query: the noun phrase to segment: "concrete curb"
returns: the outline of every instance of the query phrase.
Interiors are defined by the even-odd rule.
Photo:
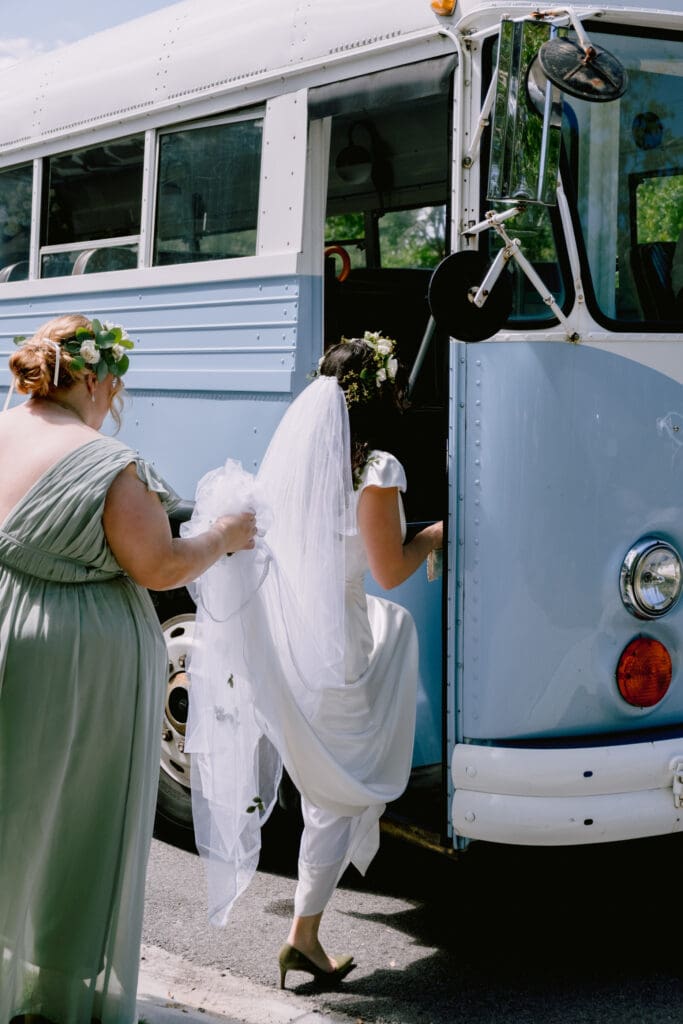
[[[301,1002],[296,996],[286,991],[274,990],[211,968],[199,966],[154,946],[142,945],[138,990],[138,1017],[149,1024],[189,1024],[190,1020],[204,1024],[349,1024],[350,1018],[346,1016],[330,1015],[308,1010],[302,1013]]]

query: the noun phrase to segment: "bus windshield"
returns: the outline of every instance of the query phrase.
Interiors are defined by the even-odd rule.
[[[595,318],[606,324],[642,324],[644,328],[681,321],[676,309],[679,270],[674,268],[674,253],[683,229],[683,42],[679,36],[648,36],[642,31],[620,34],[599,32],[589,23],[591,41],[615,55],[627,69],[630,83],[621,100],[605,103],[591,103],[565,96],[563,132],[583,240],[587,294]]]

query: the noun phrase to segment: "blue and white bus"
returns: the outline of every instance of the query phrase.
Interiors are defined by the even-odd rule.
[[[231,455],[253,471],[289,401],[301,390],[326,345],[370,329],[394,337],[411,374],[411,398],[397,452],[407,469],[409,521],[447,520],[443,575],[437,583],[420,573],[391,595],[411,609],[421,637],[421,674],[413,780],[393,818],[424,842],[451,851],[476,840],[529,844],[579,844],[669,833],[683,827],[683,326],[679,237],[683,228],[683,14],[678,0],[626,0],[545,10],[525,0],[346,0],[342,3],[289,0],[258,6],[242,0],[188,0],[0,72],[0,402],[10,386],[6,362],[15,336],[66,310],[123,323],[138,344],[129,373],[122,439],[143,453],[188,501],[200,477]],[[169,676],[162,739],[159,814],[190,828],[189,763],[183,747],[194,608],[185,591],[154,595],[168,642]]]

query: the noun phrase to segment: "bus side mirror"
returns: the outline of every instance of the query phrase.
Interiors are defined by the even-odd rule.
[[[478,130],[463,163],[471,167],[482,130],[491,112],[491,138],[487,198],[491,202],[512,204],[505,212],[489,210],[481,223],[468,225],[462,232],[469,243],[483,231],[494,230],[504,243],[491,263],[486,256],[471,248],[448,255],[435,270],[430,281],[428,296],[432,318],[439,328],[464,341],[481,341],[494,335],[504,324],[512,308],[512,292],[507,264],[514,261],[561,323],[567,325],[567,341],[579,340],[546,284],[522,251],[519,239],[510,238],[503,225],[530,204],[555,205],[561,141],[562,92],[590,102],[607,102],[618,98],[626,91],[628,79],[625,69],[613,55],[591,43],[571,7],[548,11],[537,11],[533,17],[514,20],[503,18],[500,30],[497,68],[482,109]],[[558,35],[557,18],[573,27],[576,39]]]
[[[555,204],[561,137],[562,93],[591,102],[610,102],[622,96],[628,85],[628,76],[623,66],[614,56],[589,40],[580,22],[571,9],[537,13],[536,18],[514,21],[503,18],[500,31],[495,96],[493,106],[487,200],[498,202]],[[558,28],[545,19],[566,15],[577,39],[558,34]]]
[[[561,101],[559,89],[550,83],[543,73],[538,57],[540,48],[550,40],[551,26],[544,22],[503,20],[501,24],[496,77],[497,83],[492,115],[491,140],[487,200],[497,202],[555,204],[560,149]]]

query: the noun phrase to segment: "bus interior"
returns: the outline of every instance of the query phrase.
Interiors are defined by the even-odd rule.
[[[442,518],[445,513],[445,444],[447,415],[448,339],[433,328],[427,298],[430,275],[448,251],[451,92],[449,68],[445,61],[428,61],[429,72],[421,65],[367,76],[350,88],[311,98],[314,116],[330,113],[325,235],[324,306],[324,335],[326,348],[345,338],[362,337],[365,331],[376,331],[396,340],[398,357],[408,376],[419,358],[420,365],[409,395],[409,406],[400,420],[395,452],[405,466],[409,484],[405,498],[407,521],[415,524]],[[406,72],[413,72],[412,85],[416,82],[415,68],[422,74],[423,88],[409,89]]]

